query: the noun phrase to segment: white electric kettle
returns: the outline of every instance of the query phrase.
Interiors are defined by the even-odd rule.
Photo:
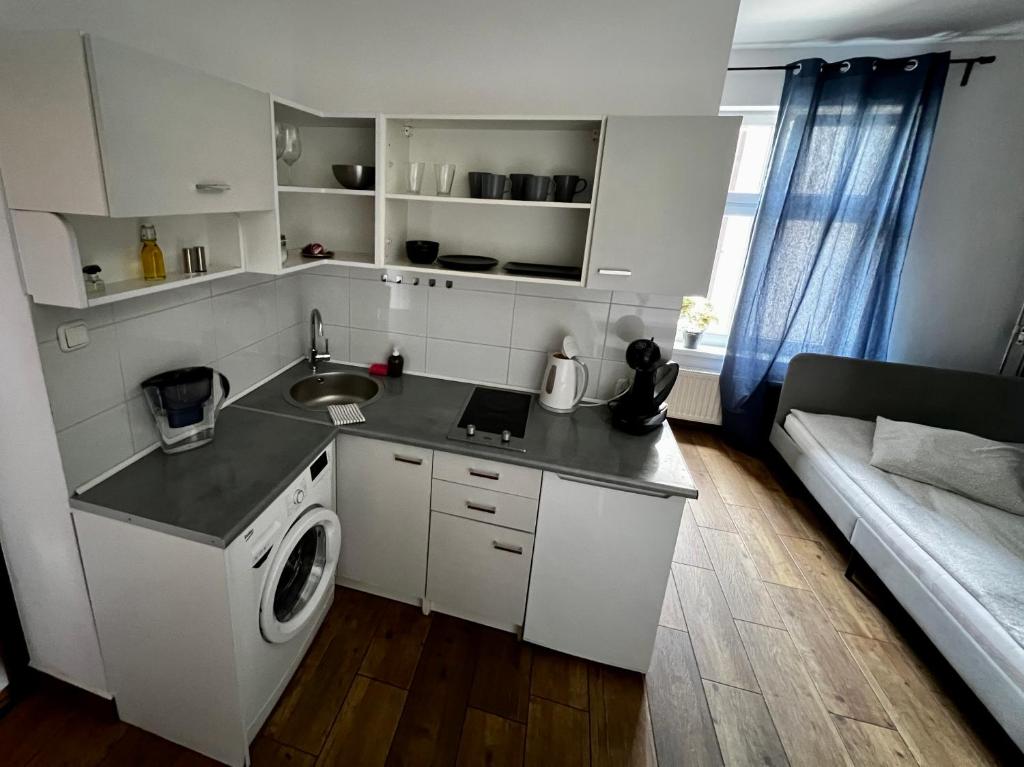
[[[540,406],[547,410],[558,413],[572,413],[582,400],[588,387],[589,375],[587,367],[579,357],[579,350],[575,341],[570,335],[563,340],[562,350],[549,354],[541,384],[539,399]]]

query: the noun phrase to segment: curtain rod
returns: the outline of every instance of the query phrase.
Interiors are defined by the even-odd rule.
[[[992,63],[996,61],[996,56],[991,55],[969,58],[950,58],[950,64],[965,64],[965,69],[961,78],[960,85],[962,87],[966,86],[975,65],[983,65]],[[769,71],[774,70],[783,71],[787,71],[793,68],[795,64],[788,65],[728,67],[728,71]]]

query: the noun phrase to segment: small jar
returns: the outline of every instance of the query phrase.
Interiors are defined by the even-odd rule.
[[[97,265],[93,264],[84,266],[82,269],[84,276],[86,292],[87,296],[94,296],[103,294],[105,291],[105,283],[100,277],[101,267]]]
[[[284,265],[286,262],[288,257],[287,248],[287,242],[285,234],[281,234],[280,237],[281,264]]]

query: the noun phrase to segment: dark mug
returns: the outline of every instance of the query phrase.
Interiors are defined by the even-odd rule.
[[[587,187],[587,181],[575,175],[554,175],[554,189],[553,198],[555,202],[567,203],[572,202],[574,196],[583,192]]]
[[[481,197],[484,199],[502,199],[506,191],[506,185],[508,181],[508,177],[502,174],[481,173]]]
[[[510,192],[510,199],[517,200],[524,200],[524,187],[527,180],[534,177],[533,174],[523,173],[512,173],[510,176],[511,183]]]
[[[481,172],[469,172],[468,177],[470,196],[472,198],[481,198],[481,178],[484,174]]]
[[[524,181],[524,183],[522,199],[528,201],[546,201],[551,181],[550,177],[544,176],[531,176]]]

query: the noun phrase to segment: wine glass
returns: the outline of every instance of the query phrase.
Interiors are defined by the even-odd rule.
[[[286,163],[289,168],[289,182],[291,179],[291,167],[300,158],[302,149],[300,135],[297,127],[287,123],[275,123],[275,143],[277,159]]]

